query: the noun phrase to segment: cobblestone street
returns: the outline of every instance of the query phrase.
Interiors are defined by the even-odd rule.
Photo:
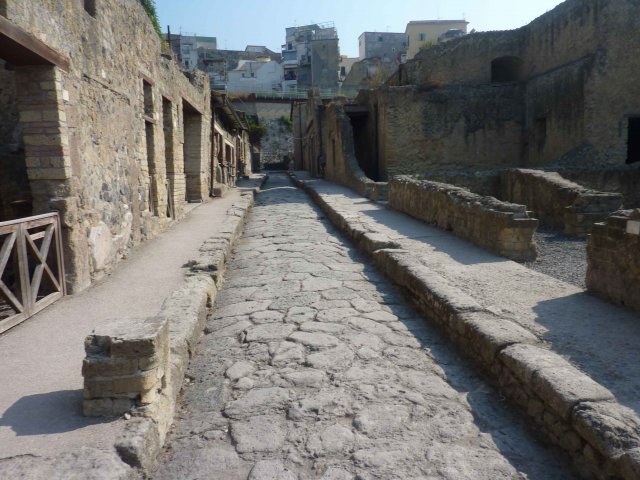
[[[260,193],[226,275],[226,279],[189,370],[175,424],[154,479],[322,479],[326,480],[361,479],[575,479],[567,459],[538,439],[520,415],[513,412],[499,394],[473,373],[436,331],[410,307],[396,289],[333,229],[303,191],[295,188],[284,174],[274,174]]]

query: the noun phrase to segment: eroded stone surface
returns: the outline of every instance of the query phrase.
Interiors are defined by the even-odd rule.
[[[340,239],[303,193],[293,188],[283,176],[273,175],[257,202],[227,273],[228,277],[219,295],[224,305],[213,312],[207,331],[189,370],[195,380],[184,390],[182,410],[169,445],[181,445],[152,478],[156,480],[170,479],[177,470],[185,478],[202,478],[191,454],[180,454],[190,441],[196,450],[226,442],[219,473],[211,461],[206,461],[207,478],[363,480],[425,478],[433,479],[574,478],[566,463],[533,440],[519,418],[507,411],[500,397],[464,367],[431,327],[420,318],[358,253]],[[235,474],[228,469],[236,464]]]

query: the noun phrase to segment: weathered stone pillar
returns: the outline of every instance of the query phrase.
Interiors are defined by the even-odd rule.
[[[24,140],[27,171],[33,198],[33,210],[34,214],[58,211],[61,215],[67,289],[71,292],[82,290],[90,284],[89,266],[87,260],[87,237],[81,228],[79,214],[79,202],[74,185],[69,142],[69,133],[65,108],[65,98],[67,94],[63,88],[62,72],[55,66],[24,66],[16,68],[17,103]]]

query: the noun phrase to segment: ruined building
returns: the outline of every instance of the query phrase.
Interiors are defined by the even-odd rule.
[[[69,291],[79,291],[110,270],[129,248],[153,236],[184,215],[188,203],[205,201],[219,189],[218,183],[233,184],[237,175],[251,171],[246,124],[234,118],[231,110],[215,101],[215,148],[212,148],[212,100],[207,76],[200,72],[187,72],[161,50],[161,41],[138,0],[97,1],[93,0],[42,0],[36,1],[0,0],[0,222],[54,211],[60,213],[66,282]]]
[[[605,295],[627,305],[630,279],[613,281],[607,266],[636,240],[627,242],[627,246],[612,247],[623,233],[635,236],[637,216],[629,210],[640,206],[640,89],[637,79],[640,75],[640,20],[637,3],[630,0],[569,0],[517,30],[471,34],[421,50],[414,59],[401,66],[382,88],[361,91],[354,103],[343,98],[325,102],[313,91],[307,102],[296,107],[293,120],[297,166],[351,187],[370,198],[387,198],[387,181],[402,174],[467,188],[475,193],[526,206],[542,224],[561,229],[568,235],[583,235],[623,206],[628,213],[609,220],[608,236],[590,248],[589,286],[602,272],[610,291]]]
[[[640,60],[636,54],[640,43],[637,8],[632,1],[570,0],[518,30],[472,34],[420,51],[414,60],[403,64],[383,88],[361,92],[355,105],[335,106],[337,117],[347,114],[356,156],[361,168],[371,179],[384,181],[396,174],[416,174],[432,178],[447,178],[488,194],[499,195],[499,170],[513,167],[541,168],[561,171],[563,175],[597,189],[624,193],[626,205],[633,206],[640,202],[636,189],[640,159],[640,97],[636,78],[640,72]],[[331,128],[305,130],[310,125],[302,125],[303,143],[323,131],[324,136]],[[323,107],[310,106],[302,116],[322,118]],[[330,164],[332,138],[325,138],[322,154]],[[318,160],[299,155],[298,160],[306,164]],[[324,116],[328,125],[337,120]]]

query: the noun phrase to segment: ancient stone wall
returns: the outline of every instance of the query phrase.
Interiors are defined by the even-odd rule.
[[[324,111],[324,119],[326,126],[325,137],[322,144],[327,145],[325,173],[325,178],[340,184],[350,187],[361,195],[374,200],[386,200],[386,182],[377,182],[368,177],[360,166],[356,154],[354,142],[352,125],[341,104],[332,102]]]
[[[67,282],[72,291],[82,289],[109,270],[130,247],[153,236],[168,225],[168,221],[182,217],[186,200],[201,201],[208,197],[210,178],[210,97],[208,80],[204,75],[183,73],[173,61],[161,56],[160,40],[139,2],[132,0],[97,2],[94,10],[84,10],[85,3],[73,0],[44,0],[36,2],[5,0],[6,17],[13,24],[46,44],[69,62],[68,68],[48,66],[16,68],[16,83],[23,88],[16,93],[23,127],[29,181],[33,196],[34,214],[59,209],[63,222]],[[185,133],[185,112],[197,119],[200,141]],[[186,151],[193,160],[185,166]]]
[[[587,256],[588,264],[586,282],[589,291],[603,298],[636,310],[640,311],[640,249],[640,209],[619,211],[607,218],[606,222],[595,224],[588,239],[587,248]]]
[[[574,169],[563,169],[559,171],[564,177],[594,190],[609,192],[617,192],[622,194],[624,208],[636,208],[640,207],[640,190],[637,185],[640,185],[640,165],[630,165],[617,168],[593,169],[588,170]]]
[[[470,148],[468,163],[482,166],[492,155],[496,157],[495,165],[500,165],[505,143],[516,142],[517,146],[508,152],[512,166],[535,167],[556,165],[568,168],[608,168],[639,160],[628,155],[628,142],[640,143],[640,132],[631,131],[630,127],[640,110],[640,93],[633,79],[640,75],[640,59],[634,53],[640,44],[637,3],[631,0],[568,0],[524,27],[513,31],[477,33],[426,49],[405,65],[387,82],[390,87],[412,85],[438,93],[444,106],[456,105],[456,94],[452,93],[453,87],[493,86],[466,99],[472,120],[480,123],[484,135],[498,139],[492,149],[491,143],[477,154]],[[495,103],[491,89],[511,85],[522,85],[522,96],[511,99],[520,132],[504,131],[499,123],[487,121],[477,114]],[[428,127],[433,121],[431,116],[413,117],[424,125],[424,144],[468,144],[468,134],[461,130],[443,130],[429,131]],[[393,130],[391,134],[401,144],[413,142],[414,134],[421,128]],[[446,152],[452,151],[451,157],[443,160],[455,165],[459,161],[456,149],[447,147]],[[397,160],[393,149],[380,155],[390,164]],[[406,101],[402,104],[410,111],[419,108]],[[387,118],[381,113],[382,131],[386,128]],[[432,168],[430,161],[422,160],[427,168]],[[392,92],[380,92],[383,96],[392,97]],[[437,113],[441,116],[451,115],[451,111]]]
[[[534,260],[537,256],[533,235],[538,225],[538,220],[529,217],[525,206],[502,202],[492,197],[482,197],[467,190],[449,185],[433,182],[416,180],[406,176],[396,176],[389,183],[389,206],[413,217],[448,231],[481,247],[515,260]]]
[[[516,166],[521,153],[521,137],[524,115],[521,106],[522,90],[517,86],[509,85],[494,88],[490,86],[451,87],[434,90],[424,90],[414,86],[388,87],[375,91],[362,91],[357,101],[369,109],[369,128],[366,134],[370,144],[378,149],[370,154],[378,157],[380,181],[399,174],[422,174],[440,169],[460,168],[466,170],[479,168]]]
[[[593,224],[603,220],[614,211],[618,210],[622,204],[622,194],[599,192],[587,189],[575,183],[565,179],[559,173],[533,170],[515,169],[506,171],[501,175],[502,181],[502,198],[508,201],[526,205],[527,209],[532,210],[535,216],[547,225],[563,229],[567,235],[583,235],[589,232]]]
[[[386,182],[377,182],[368,177],[360,166],[356,153],[352,124],[344,109],[343,101],[339,100],[322,104],[312,92],[306,104],[296,105],[293,118],[294,138],[294,149],[296,168],[301,168],[308,171],[314,175],[321,175],[327,179],[348,187],[352,189],[361,195],[374,200],[386,200]],[[306,128],[302,132],[300,128],[306,124]]]

